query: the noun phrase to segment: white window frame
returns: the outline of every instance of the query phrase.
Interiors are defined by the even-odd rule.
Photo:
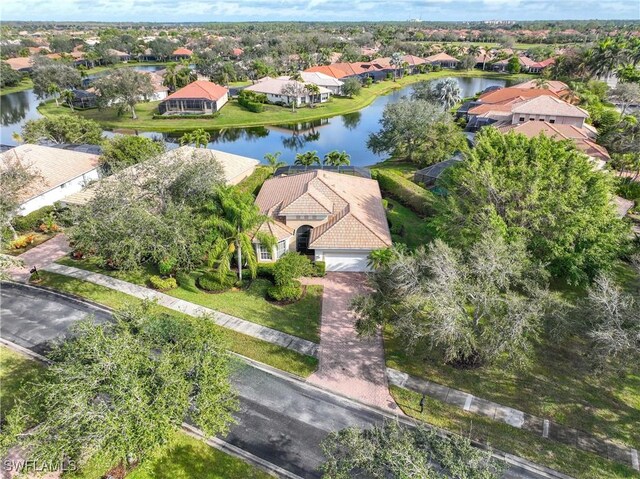
[[[272,261],[273,259],[273,253],[270,248],[266,247],[265,245],[259,244],[257,246],[258,254],[260,261]]]
[[[287,252],[287,247],[286,240],[282,240],[277,243],[276,250],[276,258],[278,258],[278,259],[282,256]]]

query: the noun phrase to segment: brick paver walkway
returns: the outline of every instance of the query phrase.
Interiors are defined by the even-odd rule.
[[[321,284],[324,288],[321,323],[321,337],[319,353],[319,369],[308,378],[309,382],[368,404],[403,414],[389,393],[385,371],[384,350],[381,335],[371,338],[363,338],[358,336],[354,326],[355,318],[348,308],[353,297],[366,291],[365,275],[356,273],[335,273],[327,273],[326,278],[303,278],[304,284]]]
[[[23,261],[24,266],[20,268],[13,268],[9,270],[9,274],[14,281],[27,282],[30,276],[30,271],[34,266],[40,269],[47,265],[68,254],[72,250],[69,246],[67,238],[63,233],[58,235],[18,256]]]

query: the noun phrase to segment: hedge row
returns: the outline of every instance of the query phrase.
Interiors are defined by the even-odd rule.
[[[394,198],[418,214],[424,216],[428,216],[434,214],[434,202],[435,198],[432,193],[409,180],[393,172],[379,169],[373,171],[373,177],[378,180],[381,189],[389,196]]]
[[[215,118],[219,116],[218,112],[211,114],[195,114],[175,115],[177,114],[171,115],[153,114],[152,119],[157,120],[173,120],[196,119],[211,119]]]
[[[250,112],[259,113],[264,111],[264,105],[260,103],[247,100],[246,98],[238,97],[237,101],[239,105]]]

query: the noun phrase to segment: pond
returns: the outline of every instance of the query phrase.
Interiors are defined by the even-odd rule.
[[[212,139],[208,146],[215,149],[262,160],[265,153],[282,152],[282,160],[293,163],[296,154],[303,151],[316,150],[320,157],[332,150],[343,150],[351,155],[351,163],[355,166],[364,166],[373,164],[382,159],[367,149],[366,144],[368,136],[379,129],[379,121],[387,103],[398,101],[402,97],[412,94],[413,86],[409,86],[380,97],[369,106],[357,112],[349,114],[302,124],[270,126],[249,128],[231,128],[211,132]],[[39,101],[34,95],[32,90],[0,96],[2,112],[2,144],[14,145],[13,132],[19,132],[25,121],[40,117],[36,109]],[[468,97],[491,86],[509,86],[509,81],[490,78],[479,78],[453,77],[460,85],[463,97]],[[165,133],[151,132],[138,132],[142,135],[155,138],[163,138],[170,148],[178,146],[178,136]],[[105,132],[107,136],[112,136],[114,132]],[[163,67],[145,67],[159,69]]]

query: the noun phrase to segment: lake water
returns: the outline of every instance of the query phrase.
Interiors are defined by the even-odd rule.
[[[412,94],[413,86],[408,86],[377,99],[369,106],[357,112],[303,124],[244,128],[232,128],[210,132],[213,140],[207,145],[211,148],[262,160],[265,153],[282,152],[282,160],[292,163],[297,153],[316,149],[320,157],[332,150],[343,150],[351,155],[351,163],[355,166],[366,166],[379,161],[382,157],[375,155],[366,148],[367,137],[379,129],[379,121],[387,103],[397,101],[402,97]],[[0,109],[2,113],[1,143],[7,145],[16,145],[12,136],[15,131],[19,133],[25,121],[41,117],[36,108],[40,102],[31,90],[0,96]],[[463,97],[468,97],[491,86],[508,86],[508,81],[489,78],[469,78],[452,76],[460,85]],[[162,138],[167,142],[169,147],[177,147],[178,137],[170,134],[153,132],[139,132],[139,134],[150,137]],[[149,71],[161,69],[162,67],[143,66],[134,68]],[[112,136],[114,132],[105,132],[107,136]]]

